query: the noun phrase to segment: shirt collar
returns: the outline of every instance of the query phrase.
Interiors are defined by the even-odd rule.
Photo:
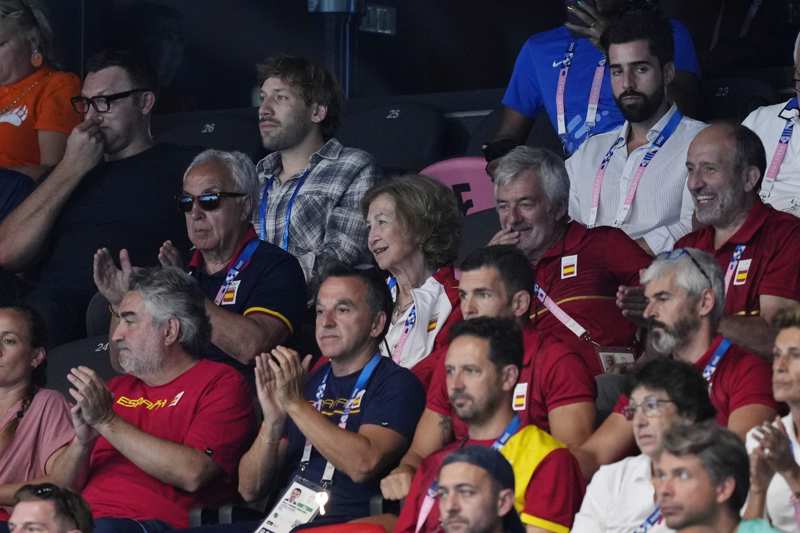
[[[666,126],[674,113],[678,111],[677,106],[673,103],[667,111],[649,130],[646,135],[648,143],[652,144],[658,137]],[[617,138],[617,143],[620,143],[627,139],[630,128],[630,123],[626,120],[620,129],[619,135]]]
[[[711,359],[712,355],[719,346],[723,340],[723,336],[717,335],[713,340],[706,352],[693,365],[698,369],[702,371]]]
[[[343,145],[335,138],[330,138],[312,155],[309,161],[309,166],[312,167],[318,163],[321,159],[334,160],[339,158],[343,149]],[[281,166],[281,153],[277,151],[269,154],[258,163],[257,168],[259,174],[274,175]]]
[[[800,109],[798,109],[798,105],[797,96],[794,96],[789,100],[781,110],[778,115],[781,119],[790,120],[797,119],[800,114]]]
[[[633,474],[633,481],[638,482],[644,482],[651,483],[651,462],[650,457],[642,453],[631,460],[635,461],[636,467]]]
[[[589,230],[583,225],[574,221],[568,223],[566,231],[563,238],[555,243],[545,252],[544,257],[553,257],[562,255],[571,251],[579,245],[587,235]]]
[[[749,212],[744,224],[728,241],[729,243],[738,244],[748,243],[753,239],[755,235],[761,228],[767,219],[772,213],[775,210],[762,202],[758,196],[755,196],[754,203]]]
[[[225,271],[228,271],[238,258],[244,246],[252,240],[258,238],[254,228],[251,224],[247,230],[243,238],[238,245],[235,252],[226,266]],[[200,250],[195,250],[189,262],[189,268],[196,271],[204,266],[204,259]]]

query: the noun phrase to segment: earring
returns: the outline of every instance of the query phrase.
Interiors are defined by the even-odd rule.
[[[38,68],[42,66],[44,59],[42,53],[37,49],[32,52],[31,59],[31,63],[34,68]]]

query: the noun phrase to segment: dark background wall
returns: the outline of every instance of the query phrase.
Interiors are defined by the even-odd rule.
[[[166,80],[160,106],[162,111],[235,108],[249,105],[256,79],[254,65],[268,55],[283,52],[309,56],[331,64],[338,56],[330,43],[337,26],[331,16],[308,13],[306,0],[47,0],[63,52],[66,67],[80,73],[83,57],[104,46],[150,43],[154,59]],[[495,88],[505,86],[519,48],[530,34],[556,26],[563,21],[563,0],[374,0],[378,4],[396,8],[397,35],[355,32],[353,46],[353,79],[351,96],[377,96]],[[735,67],[764,67],[791,64],[791,46],[797,26],[800,0],[768,0],[754,26],[754,34],[764,27],[764,44],[744,44],[749,59]],[[704,56],[719,0],[662,0],[662,4],[673,15],[685,21],[695,36],[699,55]],[[728,10],[745,9],[750,0],[728,0]],[[734,30],[724,30],[723,37],[733,34]],[[720,64],[722,59],[712,59],[711,64]]]

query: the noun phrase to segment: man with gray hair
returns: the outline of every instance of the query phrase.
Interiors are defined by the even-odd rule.
[[[703,375],[708,384],[710,399],[717,412],[716,421],[744,439],[750,428],[774,417],[778,407],[772,395],[772,375],[769,363],[762,358],[732,343],[718,332],[724,304],[723,277],[719,266],[711,255],[693,248],[682,248],[658,255],[642,276],[647,304],[643,314],[649,325],[648,344],[654,356],[667,356],[693,364]],[[577,452],[585,473],[589,475],[600,465],[619,460],[634,443],[631,423],[622,415],[629,402],[627,396],[621,395],[613,412]]]
[[[182,192],[178,199],[178,206],[185,216],[189,239],[196,248],[187,268],[206,296],[205,307],[212,325],[211,340],[213,347],[202,355],[209,358],[228,363],[244,371],[257,354],[284,343],[299,328],[305,312],[306,286],[302,271],[296,258],[276,246],[259,240],[250,222],[258,194],[258,185],[255,166],[244,153],[206,150],[193,160],[184,174]],[[126,250],[120,252],[121,269],[116,267],[108,250],[104,248],[96,252],[94,260],[94,276],[98,288],[114,307],[121,301],[132,268]],[[170,240],[162,245],[158,255],[162,265],[183,267],[183,263],[179,253]]]
[[[656,503],[666,526],[678,532],[694,532],[737,533],[777,532],[765,520],[741,521],[739,513],[746,500],[749,486],[750,469],[747,452],[743,443],[735,434],[710,422],[690,425],[679,424],[672,427],[666,434],[661,448],[654,458],[653,484],[655,489]]]
[[[544,149],[519,146],[501,158],[495,172],[495,195],[501,229],[488,244],[511,244],[521,249],[536,270],[536,281],[530,317],[540,332],[553,335],[574,346],[584,358],[594,375],[604,372],[603,360],[598,352],[611,353],[602,347],[631,347],[634,342],[635,325],[626,324],[613,299],[619,285],[638,284],[638,272],[650,262],[650,257],[620,229],[604,227],[589,229],[576,222],[570,222],[567,212],[570,186],[569,179],[562,158]]]
[[[239,460],[249,444],[255,425],[251,399],[242,376],[229,366],[197,357],[208,343],[211,327],[205,308],[205,298],[194,280],[177,268],[139,269],[130,275],[130,288],[117,307],[120,321],[111,338],[119,350],[119,363],[127,374],[113,378],[107,385],[88,367],[73,368],[68,377],[72,387],[69,392],[75,401],[72,416],[87,478],[83,493],[96,519],[95,532],[159,532],[187,526],[189,510],[193,507],[225,501],[235,496],[235,475]]]

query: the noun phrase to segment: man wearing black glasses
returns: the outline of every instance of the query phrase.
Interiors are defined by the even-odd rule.
[[[89,506],[81,496],[71,491],[49,483],[22,486],[15,494],[16,503],[9,521],[10,532],[19,533],[35,532],[42,533],[93,533],[94,524]]]
[[[647,305],[642,313],[648,324],[648,344],[652,356],[666,356],[690,363],[700,371],[708,385],[710,400],[717,412],[717,421],[744,439],[747,432],[756,425],[773,418],[777,411],[777,404],[772,395],[772,375],[769,363],[764,359],[736,345],[719,332],[719,325],[723,316],[724,298],[724,277],[712,255],[693,248],[682,248],[659,255],[641,276]],[[628,398],[622,395],[613,412],[576,453],[587,475],[591,475],[598,466],[620,459],[633,444],[632,425],[622,414],[628,405]]]
[[[171,239],[181,248],[187,248],[183,218],[174,206],[174,196],[180,192],[180,176],[198,150],[154,143],[150,133],[150,116],[156,99],[152,71],[136,57],[128,53],[113,51],[100,54],[89,60],[81,94],[72,100],[74,110],[84,118],[69,136],[64,157],[43,182],[0,225],[0,268],[14,272],[24,272],[31,285],[20,288],[21,297],[45,316],[54,345],[83,336],[85,309],[95,289],[91,281],[91,256],[101,245],[116,251],[126,247],[138,265],[152,265],[157,261],[154,252],[165,239]]]

